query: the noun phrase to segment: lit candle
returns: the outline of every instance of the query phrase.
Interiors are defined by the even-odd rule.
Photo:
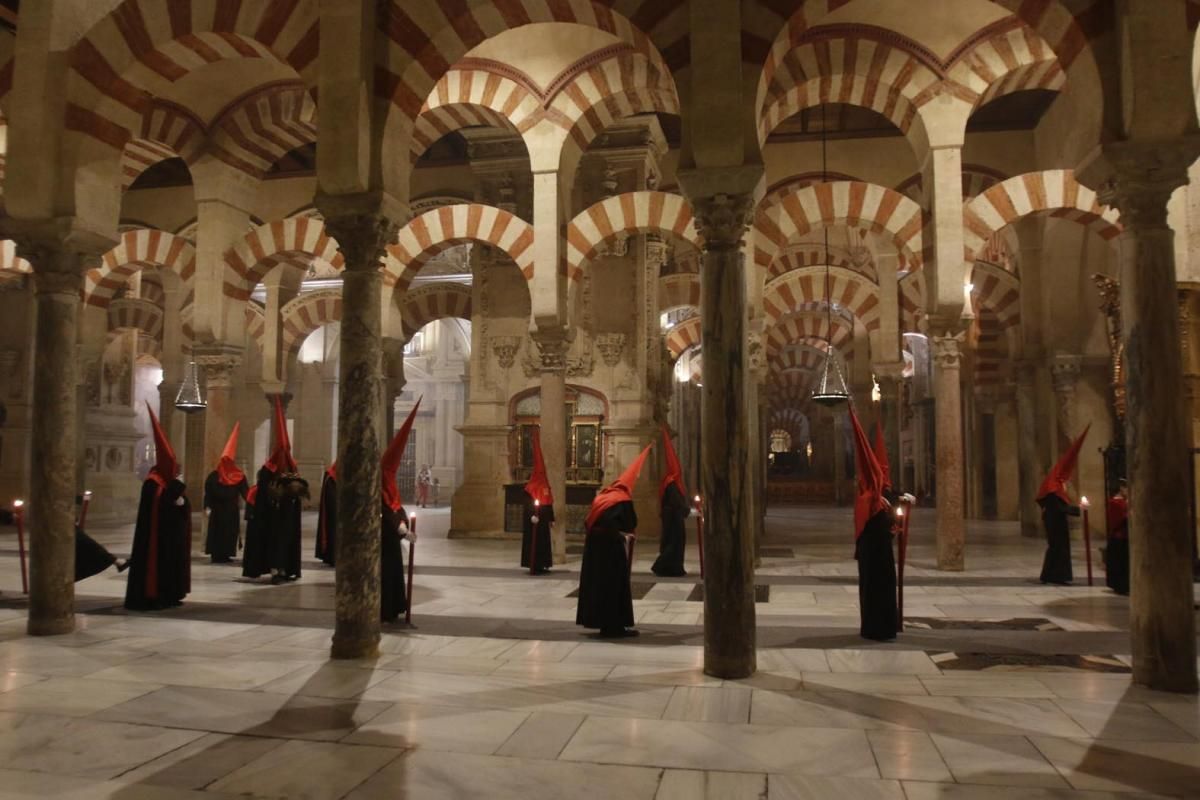
[[[699,494],[695,495],[694,500],[696,504],[700,504],[701,500],[701,498]]]
[[[22,499],[18,499],[13,502],[14,508],[19,508],[23,507],[24,503]]]
[[[535,509],[540,506],[540,500],[536,499],[535,499],[534,503],[535,507]]]
[[[93,494],[91,490],[85,490],[83,494],[84,498],[90,498]]]
[[[896,511],[896,517],[904,517],[904,508],[901,504],[901,506],[897,506]]]
[[[1083,496],[1081,499],[1081,507],[1086,508],[1090,508],[1090,503],[1087,497]]]

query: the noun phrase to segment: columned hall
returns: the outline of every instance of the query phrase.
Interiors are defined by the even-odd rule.
[[[1197,629],[1200,523],[1200,0],[0,0],[0,797],[566,798],[1176,798],[1200,791]]]

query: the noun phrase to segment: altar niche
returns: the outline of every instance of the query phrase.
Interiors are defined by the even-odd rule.
[[[583,534],[586,515],[596,492],[603,485],[606,438],[603,424],[607,414],[607,402],[601,393],[568,383],[565,394],[566,456],[566,504],[563,518],[568,534]],[[504,528],[506,532],[521,532],[527,499],[523,486],[528,481],[533,465],[532,434],[541,422],[541,399],[538,388],[534,387],[516,394],[510,404],[511,433],[509,447],[511,481],[505,486],[505,513]]]

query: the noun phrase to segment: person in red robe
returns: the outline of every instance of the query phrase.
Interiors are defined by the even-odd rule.
[[[147,404],[155,445],[155,464],[148,473],[142,488],[134,534],[124,607],[131,610],[156,610],[181,605],[184,597],[190,592],[191,510],[185,495],[186,486],[179,476],[179,466],[172,448],[154,413]]]
[[[246,474],[238,467],[236,461],[240,424],[236,422],[216,467],[205,480],[203,504],[207,523],[207,530],[204,552],[210,555],[212,563],[229,563],[236,555],[241,537],[240,516],[240,500],[245,498],[249,490]]]
[[[1108,499],[1107,508],[1108,531],[1105,555],[1106,565],[1106,585],[1118,594],[1128,595],[1130,590],[1129,575],[1129,536],[1128,525],[1129,511],[1127,482],[1121,478],[1117,493]]]
[[[1047,547],[1040,576],[1041,583],[1069,585],[1073,582],[1073,573],[1070,546],[1069,516],[1080,516],[1080,507],[1074,503],[1067,491],[1067,483],[1073,476],[1082,444],[1090,428],[1090,424],[1060,458],[1040,486],[1036,499],[1042,509],[1042,516],[1047,538]]]
[[[661,428],[666,470],[661,482],[659,492],[662,529],[659,554],[651,569],[655,575],[665,577],[682,577],[687,575],[684,564],[685,560],[686,531],[685,522],[690,513],[687,490],[683,480],[683,472],[666,425]]]
[[[381,621],[391,623],[407,610],[406,581],[403,547],[404,540],[417,541],[416,531],[410,530],[408,513],[404,507],[397,482],[397,475],[420,404],[420,398],[389,444],[381,459],[381,503],[382,507],[380,569]]]
[[[247,527],[246,545],[243,557],[243,577],[254,578],[270,573],[272,585],[297,580],[301,574],[301,514],[304,500],[309,496],[308,483],[299,474],[298,466],[293,456],[281,401],[277,396],[274,401],[275,446],[271,456],[259,470],[253,498],[252,520]]]
[[[849,413],[855,446],[857,490],[854,507],[855,557],[857,562],[860,611],[860,637],[877,641],[890,641],[897,636],[897,576],[893,549],[891,504],[885,495],[885,490],[890,488],[884,465],[876,456],[854,411],[851,407]]]
[[[540,430],[535,428],[532,432],[533,470],[524,488],[528,499],[524,511],[524,521],[520,563],[523,568],[530,568],[534,575],[549,573],[552,562],[551,525],[555,519],[554,500],[547,474],[540,442]],[[537,560],[531,567],[531,557]]]
[[[633,461],[616,481],[596,494],[585,522],[585,545],[581,567],[576,622],[582,627],[599,629],[601,638],[638,636],[634,623],[628,554],[628,539],[637,529],[637,517],[631,493],[652,445],[648,445]]]

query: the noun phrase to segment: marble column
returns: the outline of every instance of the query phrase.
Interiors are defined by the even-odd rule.
[[[934,363],[934,386],[936,425],[936,525],[937,569],[961,572],[964,568],[965,528],[964,514],[963,457],[959,341],[953,334],[930,336],[931,352]]]
[[[555,502],[556,519],[551,528],[553,558],[556,563],[564,563],[566,559],[566,451],[565,360],[568,344],[565,331],[560,329],[537,330],[534,336],[540,355],[540,440],[545,464]]]
[[[1019,506],[1021,536],[1033,538],[1042,536],[1040,509],[1036,500],[1036,494],[1045,471],[1039,453],[1037,437],[1037,395],[1036,366],[1027,360],[1017,363],[1015,393],[1018,433],[1018,466],[1020,487]]]
[[[338,243],[346,262],[343,274],[343,317],[341,322],[338,414],[338,529],[335,586],[335,624],[330,655],[335,659],[376,658],[380,639],[380,494],[382,347],[382,277],[380,265],[385,246],[394,239],[397,228],[388,216],[372,212],[327,216],[325,226]]]
[[[746,315],[745,258],[740,246],[754,207],[750,195],[717,195],[693,200],[697,226],[704,239],[701,274],[702,354],[702,491],[706,506],[705,546],[706,566],[704,581],[705,674],[723,678],[743,678],[756,670],[752,480],[749,466],[747,390]]]
[[[832,475],[834,503],[838,506],[844,505],[845,500],[844,494],[845,482],[844,477],[846,472],[845,457],[845,413],[839,409],[832,412]]]
[[[1173,233],[1167,222],[1167,202],[1173,190],[1187,182],[1187,167],[1195,157],[1193,147],[1123,143],[1104,153],[1100,161],[1108,167],[1098,198],[1121,212],[1123,230],[1119,238],[1122,324],[1124,338],[1127,399],[1126,433],[1131,503],[1130,534],[1131,575],[1130,622],[1134,682],[1158,690],[1195,693],[1198,687],[1189,495],[1189,443],[1190,421],[1186,418]]]
[[[34,370],[30,491],[26,530],[30,536],[29,566],[30,590],[27,632],[34,636],[65,634],[74,630],[74,539],[77,438],[82,435],[77,414],[76,333],[83,277],[80,269],[49,270],[61,254],[34,245],[25,256],[35,265],[34,280],[36,291],[35,364]]]
[[[194,351],[195,360],[205,376],[205,391],[203,469],[199,472],[190,472],[186,477],[189,487],[202,485],[207,476],[216,466],[233,426],[231,399],[234,372],[240,361],[240,348],[231,348],[219,346],[198,347]]]
[[[1081,370],[1082,356],[1059,354],[1054,356],[1050,365],[1052,382],[1055,399],[1058,432],[1057,441],[1057,452],[1064,452],[1080,432],[1075,413],[1076,399],[1076,387]]]

